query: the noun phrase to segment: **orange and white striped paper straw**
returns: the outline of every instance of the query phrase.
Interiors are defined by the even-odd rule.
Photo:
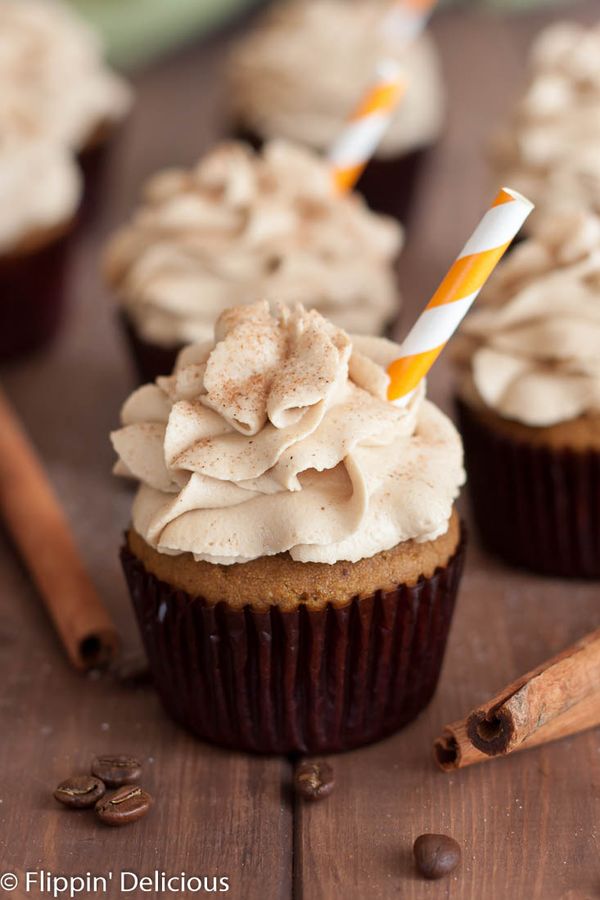
[[[508,188],[502,188],[422,313],[401,345],[402,355],[389,366],[388,399],[399,404],[407,402],[414,390],[430,369],[477,297],[480,291],[534,207],[528,199]]]
[[[378,65],[374,82],[353,113],[341,134],[331,149],[329,156],[334,184],[340,192],[351,191],[379,144],[388,127],[397,105],[405,91],[405,83],[402,77],[400,65],[391,59],[385,59]]]
[[[406,83],[399,63],[393,58],[384,58],[377,67],[374,82],[350,117],[345,128],[331,149],[329,156],[334,184],[343,193],[352,189],[375,152],[388,127],[398,105],[406,91]],[[393,4],[382,21],[382,30],[389,42],[396,50],[405,46],[415,39],[425,26],[436,0],[403,0]]]
[[[397,45],[403,45],[408,44],[417,38],[425,26],[438,0],[396,0],[391,6],[382,23],[382,31],[385,37]]]

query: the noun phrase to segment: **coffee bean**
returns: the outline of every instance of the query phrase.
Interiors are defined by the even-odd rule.
[[[105,795],[105,785],[100,779],[89,775],[81,775],[79,776],[73,776],[60,783],[54,792],[55,799],[67,806],[76,809],[88,808],[93,806]]]
[[[416,839],[413,850],[418,871],[427,879],[439,879],[451,873],[459,864],[461,857],[461,849],[457,841],[448,836],[437,834],[423,834]]]
[[[126,755],[103,755],[97,757],[93,760],[91,770],[92,774],[101,779],[108,787],[115,788],[125,784],[130,784],[139,780],[141,773],[141,763],[136,758]]]
[[[323,761],[312,762],[307,761],[302,763],[297,767],[294,778],[294,787],[297,794],[306,800],[317,800],[329,796],[334,786],[334,775],[331,766]]]
[[[124,785],[112,794],[100,800],[95,807],[97,815],[102,822],[111,826],[122,826],[136,821],[146,815],[153,804],[153,798],[139,786]]]

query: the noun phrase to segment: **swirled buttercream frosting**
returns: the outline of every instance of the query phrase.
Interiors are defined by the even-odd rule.
[[[369,211],[360,195],[341,195],[335,191],[327,164],[309,151],[281,142],[271,142],[258,154],[244,144],[231,142],[219,146],[192,169],[166,171],[152,178],[146,187],[141,205],[134,217],[109,243],[105,267],[107,279],[139,334],[150,342],[167,346],[210,339],[217,316],[231,306],[263,299],[292,303],[311,297],[313,306],[338,325],[364,333],[379,333],[397,310],[399,301],[394,265],[403,241],[402,229],[392,220]]]
[[[94,32],[58,0],[1,0],[0,5],[0,133],[9,130],[28,137],[67,147],[76,152],[82,150],[95,136],[96,131],[120,120],[129,109],[131,98],[129,89],[122,80],[108,69],[102,61],[102,49]]]
[[[586,209],[600,213],[600,156],[598,149],[600,138],[600,24],[590,28],[579,24],[560,21],[541,32],[531,49],[528,84],[507,125],[492,141],[492,161],[501,179],[522,191],[535,202],[538,209],[531,221],[556,212]]]
[[[387,402],[387,366],[398,354],[398,346],[380,337],[351,338],[312,309],[281,307],[273,314],[266,302],[230,309],[219,318],[213,340],[183,349],[174,373],[136,391],[123,406],[122,428],[111,435],[119,459],[116,470],[141,482],[133,507],[133,528],[153,547],[166,554],[192,553],[196,559],[225,565],[286,552],[295,560],[328,563],[365,559],[407,540],[428,541],[446,533],[454,502],[464,478],[460,438],[448,419],[418,391],[406,409]]]
[[[514,249],[483,294],[476,308],[464,322],[456,350],[459,363],[465,366],[480,399],[500,416],[531,426],[547,426],[569,421],[585,414],[600,415],[600,220],[589,212],[559,214],[549,221],[540,221],[532,237]]]
[[[377,152],[380,157],[394,156],[431,144],[437,137],[442,127],[444,103],[443,87],[436,51],[428,35],[422,36],[407,49],[397,49],[381,27],[389,3],[378,0],[292,0],[269,11],[255,31],[241,40],[232,54],[228,72],[231,112],[236,121],[265,138],[280,137],[306,144],[323,153],[339,135],[346,119],[371,81],[376,65],[384,57],[398,58],[406,74],[407,92]]]
[[[78,167],[69,153],[46,142],[13,140],[0,134],[0,254],[12,255],[45,242],[45,236],[58,228],[69,225],[76,213],[81,195],[81,178]]]

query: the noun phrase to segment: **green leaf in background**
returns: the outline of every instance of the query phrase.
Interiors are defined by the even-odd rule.
[[[257,4],[260,0],[69,0],[72,4],[102,32],[107,45],[110,59],[116,64],[127,67],[144,64],[194,36],[220,25],[233,15]]]

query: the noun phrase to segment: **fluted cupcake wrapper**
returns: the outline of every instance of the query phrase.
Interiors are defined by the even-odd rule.
[[[141,337],[127,314],[122,311],[119,316],[124,333],[131,352],[137,376],[140,384],[152,382],[160,375],[170,375],[174,368],[177,356],[185,344],[178,344],[170,346],[155,344]]]
[[[486,548],[511,563],[544,574],[562,577],[600,578],[600,453],[592,450],[580,451],[527,444],[493,430],[465,403],[458,399],[457,404],[460,428],[464,443],[470,500],[476,525]]]
[[[65,304],[65,277],[72,230],[36,250],[17,256],[0,258],[0,360],[4,361],[41,348],[53,339],[62,322]]]
[[[154,678],[166,709],[179,722],[204,739],[228,747],[263,753],[309,753],[342,751],[380,739],[412,720],[431,699],[438,680],[465,555],[463,535],[459,548],[445,567],[413,586],[401,585],[395,590],[355,599],[342,609],[330,605],[316,612],[303,605],[293,612],[283,612],[276,605],[261,613],[249,606],[237,611],[223,602],[211,606],[201,597],[192,597],[156,579],[125,546],[120,555]]]

